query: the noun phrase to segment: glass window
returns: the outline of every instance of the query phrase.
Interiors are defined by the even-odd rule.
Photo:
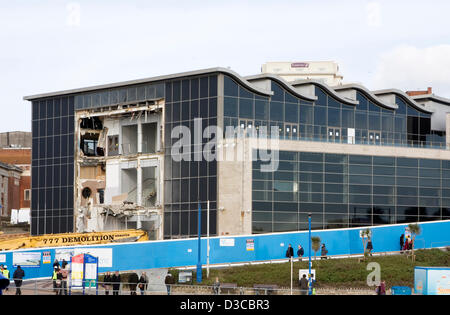
[[[329,106],[328,111],[328,126],[333,126],[340,127],[341,125],[341,123],[340,110],[335,108],[330,108]]]
[[[191,96],[190,94],[191,99],[198,99],[199,97],[199,84],[200,86],[199,79],[197,78],[193,79],[191,79]],[[234,96],[237,96],[237,85],[235,85],[235,89],[236,89]],[[226,93],[225,93],[225,95],[231,95]],[[227,81],[225,78],[225,82],[227,82]],[[233,81],[232,81],[233,83],[235,82]],[[224,77],[226,78],[228,77]],[[230,78],[229,80],[231,80]]]
[[[352,164],[367,164],[371,165],[372,163],[372,158],[371,156],[355,155],[349,155],[349,163]]]
[[[380,115],[378,114],[369,114],[369,129],[372,130],[381,130],[380,121]]]
[[[342,113],[342,127],[345,128],[354,128],[355,126],[354,118],[355,116],[355,111],[353,110],[344,110],[343,108]]]
[[[284,116],[283,109],[284,108],[283,103],[279,102],[275,102],[274,101],[270,102],[270,120],[273,121],[282,121],[284,120]]]
[[[356,97],[359,102],[359,104],[357,104],[357,110],[359,110],[366,111],[368,107],[368,103],[367,99],[363,94],[358,91],[357,92],[357,97]]]
[[[200,98],[207,98],[209,94],[209,78],[207,77],[203,77],[201,78],[200,79]]]
[[[368,129],[368,124],[367,122],[368,116],[366,112],[362,112],[356,111],[355,116],[355,126],[357,129],[361,129],[365,130]]]
[[[308,124],[312,124],[313,122],[313,107],[308,105],[303,105],[303,103],[300,107],[300,123]]]
[[[288,122],[297,123],[298,121],[298,111],[299,107],[297,103],[285,103],[285,121]]]
[[[255,100],[255,119],[267,120],[268,118],[268,101],[264,100]]]
[[[239,101],[239,117],[242,118],[247,118],[252,119],[254,118],[253,111],[253,101],[252,99],[240,98]]]
[[[326,107],[316,106],[314,108],[314,124],[317,126],[326,126],[327,124],[327,109]]]
[[[327,106],[327,95],[320,89],[321,88],[315,87],[315,94],[317,97],[316,105],[325,106]]]
[[[238,86],[230,77],[226,76],[224,76],[224,94],[230,96],[238,96]]]

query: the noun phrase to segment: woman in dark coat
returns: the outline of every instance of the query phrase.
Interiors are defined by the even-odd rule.
[[[132,295],[136,295],[136,288],[139,281],[139,277],[138,276],[135,272],[130,275],[128,280],[130,289],[130,294]]]
[[[143,272],[140,277],[138,286],[140,290],[142,296],[143,295],[144,295],[147,288],[147,286],[148,280],[145,272]]]
[[[19,264],[13,275],[14,283],[15,281],[16,291],[16,295],[21,295],[21,290],[20,288],[22,284],[22,280],[25,276],[25,274],[23,270]]]
[[[113,288],[113,295],[119,295],[119,294],[121,279],[120,275],[118,271],[116,271],[114,275],[111,277],[111,281]]]
[[[112,279],[110,272],[106,272],[105,277],[104,275],[103,285],[105,289],[105,295],[109,295],[109,290],[110,292]]]

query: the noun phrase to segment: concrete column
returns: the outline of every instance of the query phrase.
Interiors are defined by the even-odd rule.
[[[138,119],[137,132],[137,151],[138,153],[142,153],[142,141],[143,137],[142,132],[142,123],[141,118]]]
[[[136,201],[139,206],[142,206],[142,169],[140,164],[140,160],[138,157],[137,164],[137,199]]]

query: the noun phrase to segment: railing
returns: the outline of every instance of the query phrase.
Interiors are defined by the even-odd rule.
[[[98,289],[85,287],[84,294],[82,289],[74,289],[67,285],[67,289],[53,286],[54,282],[50,280],[25,280],[19,288],[22,295],[120,295],[215,295],[302,295],[306,294],[305,290],[296,289],[284,288],[241,287],[229,288],[222,288],[219,286],[218,291],[215,286],[197,285],[189,285],[175,284],[167,285],[159,283],[148,283],[146,289],[141,290],[134,284],[123,282],[120,283],[120,287],[115,291],[110,283],[108,289],[103,282],[98,282]],[[316,288],[315,295],[374,295],[376,290],[369,288]],[[13,280],[7,290],[3,290],[3,295],[17,295],[17,289]],[[158,287],[151,289],[148,287]]]
[[[346,136],[340,137],[336,139],[327,135],[304,135],[286,136],[281,133],[278,137],[279,140],[298,140],[303,141],[326,142],[330,143],[353,144],[375,145],[380,146],[410,147],[421,148],[428,148],[445,150],[450,148],[450,143],[439,141],[423,141],[401,140],[392,140],[380,139],[378,140],[370,139],[367,137],[353,137],[350,139]],[[238,137],[243,137],[245,134],[245,137],[263,137],[254,131],[250,132],[243,131],[237,134]],[[268,134],[266,138],[270,138],[270,134]]]

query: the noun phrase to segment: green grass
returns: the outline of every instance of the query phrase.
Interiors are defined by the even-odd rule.
[[[396,286],[407,286],[412,287],[414,282],[414,267],[417,266],[450,266],[450,252],[436,249],[430,250],[417,250],[415,263],[404,255],[377,257],[369,257],[363,262],[358,262],[358,258],[318,260],[313,261],[313,267],[316,271],[316,287],[362,288],[367,288],[367,277],[372,270],[366,270],[368,263],[373,262],[379,263],[381,272],[381,279],[386,281],[387,287]],[[281,287],[290,287],[290,263],[280,263],[276,264],[265,264],[249,266],[241,266],[217,269],[210,268],[210,277],[206,280],[206,270],[203,271],[203,285],[212,285],[216,277],[219,277],[221,283],[235,283],[239,286],[246,287],[251,287],[255,284],[275,284]],[[308,261],[293,263],[294,286],[297,284],[299,269],[308,269]],[[177,280],[178,273],[177,270],[171,270]],[[194,271],[194,285],[196,279]]]

